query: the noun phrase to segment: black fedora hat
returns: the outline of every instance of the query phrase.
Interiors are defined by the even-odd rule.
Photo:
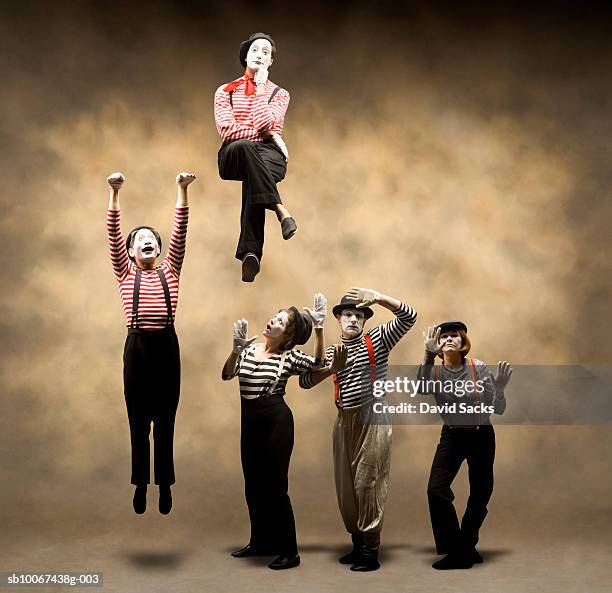
[[[357,308],[357,303],[345,295],[344,295],[341,300],[339,304],[335,305],[332,310],[334,316],[341,314],[344,309],[353,308]],[[362,310],[365,316],[365,320],[371,318],[374,314],[373,310],[369,307],[360,307],[357,309]]]
[[[463,322],[455,320],[450,321],[446,321],[441,323],[436,326],[439,328],[441,333],[445,331],[456,330],[460,329],[467,333],[467,326]]]
[[[301,313],[296,307],[292,306],[286,310],[293,312],[296,325],[296,330],[295,335],[289,347],[292,348],[296,345],[303,345],[308,341],[312,333],[313,326],[311,318],[306,314]]]
[[[246,68],[246,56],[251,45],[256,39],[265,39],[269,41],[272,47],[272,55],[273,59],[276,49],[274,40],[268,35],[259,31],[258,33],[253,33],[247,40],[243,41],[240,45],[239,56],[242,66]]]

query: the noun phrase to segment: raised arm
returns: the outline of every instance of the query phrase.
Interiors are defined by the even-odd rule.
[[[214,111],[216,127],[220,137],[223,143],[233,140],[239,139],[256,140],[259,134],[256,128],[254,127],[238,123],[234,116],[228,93],[223,90],[223,86],[218,88],[215,94],[214,101]]]
[[[268,71],[260,68],[255,76],[255,81],[257,85],[256,95],[253,107],[253,124],[259,133],[265,132],[283,123],[285,114],[290,100],[289,93],[284,89],[280,88],[272,100],[268,104],[268,99],[266,95],[266,82],[268,75]]]
[[[176,180],[178,188],[177,193],[177,200],[175,210],[173,228],[170,240],[167,258],[166,259],[176,274],[180,275],[185,252],[186,239],[188,220],[188,192],[187,187],[196,179],[196,175],[191,173],[183,172],[177,175]]]
[[[327,365],[320,369],[312,369],[300,375],[299,380],[299,386],[305,389],[310,389],[332,375],[345,369],[348,365],[348,348],[343,345],[336,345],[327,349],[326,361]]]
[[[242,354],[251,344],[255,340],[257,336],[250,338],[247,337],[248,331],[248,322],[245,318],[234,322],[233,333],[233,341],[232,350],[225,363],[222,370],[222,380],[228,380],[237,375],[240,366],[239,361]]]
[[[116,278],[119,282],[123,280],[129,271],[129,259],[126,251],[125,244],[120,224],[120,213],[119,192],[126,178],[119,172],[115,172],[106,179],[110,189],[110,193],[107,214],[107,231],[110,250],[111,261]]]
[[[314,296],[313,310],[307,307],[304,307],[305,312],[310,318],[312,322],[315,334],[315,351],[314,355],[315,359],[322,361],[325,355],[325,340],[323,330],[325,321],[327,314],[327,301],[325,297],[322,293],[316,293]]]
[[[355,301],[357,309],[375,304],[377,304],[389,310],[395,315],[395,319],[379,326],[381,334],[381,339],[386,349],[390,351],[409,330],[415,323],[417,316],[416,312],[408,305],[393,297],[388,296],[371,289],[353,287],[347,291],[346,296]]]
[[[431,325],[423,334],[425,349],[424,358],[422,363],[418,368],[417,372],[418,386],[418,394],[435,394],[437,389],[428,387],[427,382],[434,379],[434,366],[436,356],[440,349],[439,342],[440,328]]]
[[[492,379],[495,387],[494,413],[500,415],[504,413],[506,408],[505,389],[510,379],[513,369],[507,361],[498,361],[498,370],[497,375]]]

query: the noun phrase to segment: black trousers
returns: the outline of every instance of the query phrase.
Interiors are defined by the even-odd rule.
[[[248,507],[251,529],[250,543],[262,554],[297,555],[297,546],[294,516],[288,492],[288,473],[294,438],[294,428],[292,412],[282,397],[278,395],[251,400],[241,399],[241,457],[245,483],[245,494]]]
[[[454,551],[469,550],[477,545],[479,532],[487,513],[487,505],[493,492],[493,468],[495,452],[495,435],[492,425],[464,428],[454,428],[444,425],[433,461],[427,490],[432,527],[438,554],[444,554]],[[460,527],[453,503],[454,497],[451,485],[465,459],[468,463],[470,492],[465,512]]]
[[[173,452],[174,423],[180,395],[180,354],[178,340],[174,329],[171,325],[167,330],[149,331],[129,328],[124,350],[124,392],[129,421],[132,453],[132,467],[131,482],[137,485],[150,483],[150,447],[149,438],[151,423],[153,424],[154,454],[154,475],[156,484],[173,484],[175,480]]]
[[[272,143],[261,143],[244,140],[237,140],[222,146],[218,154],[219,175],[222,179],[242,181],[241,231],[235,257],[241,261],[248,252],[253,252],[261,259],[264,242],[265,210],[272,209],[275,204],[283,204],[275,185],[285,177],[287,165],[284,156],[278,147]]]

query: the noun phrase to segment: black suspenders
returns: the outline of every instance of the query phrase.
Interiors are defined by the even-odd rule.
[[[140,268],[136,267],[133,294],[132,315],[130,328],[138,328],[138,316],[139,296],[142,273]],[[161,268],[157,268],[156,271],[160,279],[164,293],[167,310],[167,314],[166,327],[173,325],[172,304],[167,280],[163,271]]]
[[[130,328],[138,328],[138,312],[139,298],[140,286],[141,282],[142,270],[137,267],[136,270],[133,291],[133,295],[132,316],[131,321]]]
[[[276,86],[273,90],[270,97],[268,101],[268,105],[270,103],[280,89],[280,87]],[[235,91],[229,91],[229,98],[230,104],[233,110],[233,101],[232,96],[234,92]]]
[[[169,326],[173,324],[172,307],[170,294],[168,284],[166,278],[162,269],[158,267],[156,270],[161,282],[163,288],[167,309],[167,316],[166,325]]]

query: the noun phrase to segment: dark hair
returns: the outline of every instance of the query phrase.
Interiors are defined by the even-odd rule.
[[[453,331],[457,333],[462,339],[462,343],[461,347],[459,351],[461,355],[462,359],[465,359],[471,348],[471,343],[467,335],[466,331],[460,328],[455,329],[451,329],[447,330],[448,332]],[[444,357],[441,349],[438,354],[440,358]]]
[[[129,254],[129,250],[133,245],[134,238],[138,231],[142,229],[146,229],[151,231],[154,235],[158,243],[160,249],[161,251],[162,244],[161,237],[157,231],[152,227],[143,225],[135,228],[128,234],[126,241],[126,250],[131,261],[134,262],[136,259]]]
[[[292,309],[282,309],[278,312],[283,311],[288,314],[288,323],[284,333],[284,339],[280,346],[281,351],[288,350],[292,349],[295,345],[295,341],[297,330],[297,321],[295,311]]]

